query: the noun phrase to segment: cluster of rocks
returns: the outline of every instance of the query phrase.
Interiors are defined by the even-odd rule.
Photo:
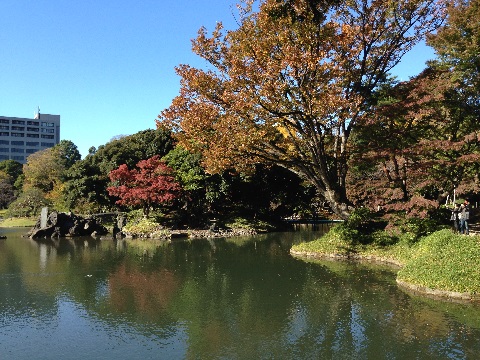
[[[85,218],[71,213],[55,212],[48,213],[48,208],[43,208],[42,213],[36,224],[26,235],[33,239],[49,239],[65,237],[90,236],[102,236],[108,234],[108,230],[98,222],[95,216]],[[161,239],[168,240],[186,238],[220,238],[242,236],[252,236],[258,233],[255,229],[235,228],[219,228],[214,224],[208,229],[191,229],[181,230],[161,229],[147,234],[129,233],[123,230],[126,222],[124,216],[117,216],[117,221],[113,228],[113,238],[116,239],[119,237]]]
[[[105,235],[109,232],[104,226],[97,222],[96,218],[85,218],[75,215],[72,213],[63,213],[54,211],[49,214],[42,212],[42,214],[35,225],[27,234],[27,236],[33,239],[49,239],[61,237],[92,236],[98,236]]]

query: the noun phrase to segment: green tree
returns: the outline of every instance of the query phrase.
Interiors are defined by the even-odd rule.
[[[43,192],[37,188],[28,188],[23,191],[16,200],[11,203],[8,208],[8,215],[12,217],[25,217],[38,216],[42,207],[46,206],[50,206],[51,204],[45,197]]]
[[[2,171],[9,175],[11,177],[11,181],[12,185],[16,182],[18,178],[22,175],[23,171],[23,165],[20,163],[16,161],[12,160],[2,160],[4,161],[0,161],[0,171]]]
[[[468,99],[471,106],[478,107],[480,94],[480,25],[478,19],[480,11],[480,0],[454,0],[449,2],[447,22],[434,34],[428,35],[428,44],[433,47],[439,58],[434,64],[446,67],[452,71],[452,79],[458,87],[460,87],[459,91],[469,93],[472,97]]]
[[[53,147],[33,153],[27,157],[27,161],[23,168],[23,191],[34,188],[42,191],[46,199],[50,201],[57,210],[62,211],[68,210],[63,196],[63,192],[66,170],[79,160],[80,156],[76,146],[71,141],[63,140]]]
[[[63,194],[69,208],[82,213],[91,213],[115,206],[106,190],[109,182],[108,173],[122,164],[132,167],[139,161],[156,155],[163,156],[174,147],[169,131],[162,129],[157,130],[144,130],[132,135],[119,138],[99,147],[90,149],[88,155],[83,159],[77,162],[65,172],[65,185]]]
[[[11,176],[9,175],[5,172],[4,171],[0,171],[0,209],[4,209],[5,208],[15,199],[14,190],[12,183]]]
[[[54,146],[54,150],[59,152],[58,156],[63,161],[65,169],[69,169],[72,166],[78,161],[81,160],[81,155],[77,147],[72,141],[68,140],[61,140],[58,144]]]
[[[211,214],[213,203],[217,198],[210,193],[212,189],[211,184],[216,180],[210,175],[206,174],[201,164],[201,154],[197,153],[192,153],[179,146],[177,146],[166,155],[163,158],[167,165],[175,170],[175,178],[181,185],[183,190],[178,200],[182,205],[177,209],[179,221],[194,226],[203,226],[207,221],[209,217],[215,217]]]
[[[24,191],[28,189],[35,188],[39,189],[45,194],[53,190],[56,184],[61,182],[61,178],[65,168],[63,163],[54,148],[49,148],[44,150],[38,151],[28,156],[27,161],[23,168],[24,176],[25,176],[23,188]]]
[[[244,9],[239,29],[224,33],[220,22],[209,38],[205,29],[201,29],[197,38],[193,43],[193,50],[214,68],[206,71],[183,65],[176,68],[181,80],[181,93],[159,117],[158,126],[171,126],[181,144],[188,149],[201,152],[208,172],[220,172],[229,168],[241,168],[253,162],[268,162],[287,168],[311,183],[340,217],[347,218],[352,208],[346,192],[346,179],[350,154],[350,136],[356,128],[359,119],[370,110],[372,92],[384,81],[388,72],[399,62],[403,55],[427,33],[435,29],[443,19],[436,1],[424,0],[390,1],[340,1],[334,5],[321,1],[287,1],[265,0],[260,2],[258,12],[253,12],[250,1]]]

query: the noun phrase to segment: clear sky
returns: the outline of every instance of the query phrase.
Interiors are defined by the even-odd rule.
[[[217,21],[222,21],[227,29],[236,28],[235,1],[226,0],[0,0],[0,115],[5,116],[32,118],[38,107],[41,113],[61,115],[61,138],[75,142],[83,158],[90,147],[103,145],[118,135],[129,135],[142,130],[155,128],[155,119],[179,92],[179,80],[174,71],[174,67],[180,64],[202,66],[201,59],[191,52],[191,42],[201,25],[212,31]],[[423,68],[426,60],[433,58],[433,51],[421,45],[408,55],[394,72],[402,81],[419,73]]]

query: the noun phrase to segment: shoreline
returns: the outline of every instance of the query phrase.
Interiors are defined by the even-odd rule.
[[[155,232],[141,233],[131,233],[122,231],[123,237],[127,239],[149,239],[168,240],[185,238],[183,239],[210,238],[225,238],[239,236],[250,236],[257,235],[259,231],[251,229],[236,228],[232,229],[221,229],[217,230],[201,229],[191,229],[179,230],[163,229]]]
[[[388,265],[395,269],[400,270],[405,265],[401,262],[394,259],[380,257],[373,255],[349,254],[326,253],[307,251],[298,251],[290,249],[290,254],[295,257],[302,258],[308,258],[312,259],[353,262],[366,262],[384,264]],[[451,301],[462,303],[480,303],[480,295],[476,294],[434,289],[396,279],[397,285],[404,290],[414,295],[428,297],[436,300]]]

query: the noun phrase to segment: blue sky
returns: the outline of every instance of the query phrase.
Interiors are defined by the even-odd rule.
[[[179,90],[179,80],[174,71],[174,67],[180,64],[202,66],[201,59],[191,52],[191,42],[201,25],[212,31],[217,21],[222,21],[226,28],[235,29],[235,1],[225,0],[83,0],[79,1],[59,0],[0,0],[0,115],[31,118],[38,107],[41,113],[61,115],[61,138],[73,141],[84,158],[91,146],[99,147],[118,135],[129,135],[145,129],[154,128],[157,115],[168,106]],[[420,45],[406,56],[394,73],[404,81],[422,71],[426,60],[433,58],[433,50]]]

